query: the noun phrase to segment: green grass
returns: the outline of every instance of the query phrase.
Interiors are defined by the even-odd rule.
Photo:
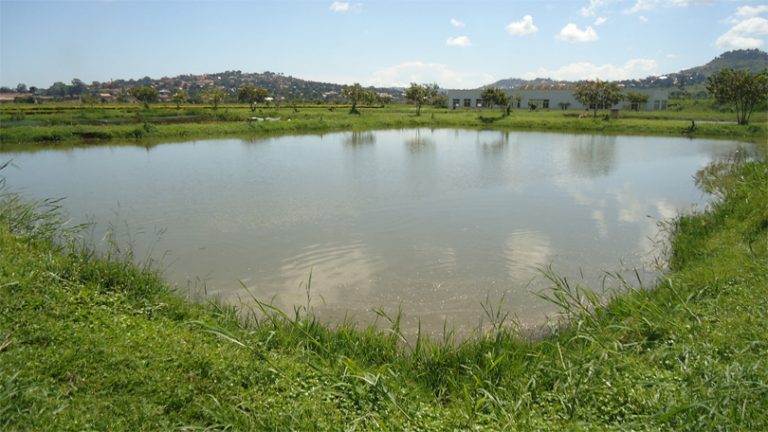
[[[669,271],[653,290],[631,288],[604,304],[588,290],[548,273],[553,289],[546,294],[562,307],[562,320],[545,339],[533,340],[518,334],[497,306],[485,305],[493,329],[467,341],[405,341],[399,331],[399,317],[389,317],[390,332],[344,324],[332,327],[318,323],[304,307],[288,315],[258,301],[245,310],[219,304],[192,304],[173,294],[151,269],[136,267],[129,254],[113,251],[100,258],[76,241],[72,230],[60,228],[56,201],[28,203],[3,189],[0,199],[0,430],[425,430],[768,430],[768,187],[768,162],[739,165],[720,163],[702,172],[698,181],[717,198],[710,212],[680,218],[668,226],[674,235]]]
[[[174,107],[156,106],[148,110],[128,105],[111,107],[36,106],[4,107],[0,110],[0,150],[14,149],[20,145],[31,146],[71,145],[80,143],[129,142],[141,144],[186,139],[234,136],[247,138],[275,134],[423,127],[445,127],[508,130],[525,130],[594,133],[713,137],[765,142],[768,138],[768,112],[754,113],[751,126],[738,126],[733,121],[731,113],[718,112],[710,107],[688,106],[679,110],[652,112],[622,112],[622,118],[611,120],[579,118],[580,111],[541,111],[513,110],[510,116],[502,117],[499,110],[452,110],[425,108],[420,116],[416,116],[416,107],[404,105],[361,108],[361,115],[350,115],[347,107],[307,107],[251,110],[241,105],[224,106],[216,110],[205,107],[186,107],[178,110]],[[687,132],[693,118],[698,121],[696,130],[692,134]],[[276,121],[249,120],[253,117],[280,119]]]

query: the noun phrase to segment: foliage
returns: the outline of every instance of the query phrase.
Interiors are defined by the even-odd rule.
[[[574,98],[582,104],[594,110],[594,118],[596,118],[598,109],[608,109],[622,100],[623,97],[617,84],[599,80],[593,81],[584,81],[576,85],[576,89],[574,93]]]
[[[158,90],[152,87],[146,86],[136,86],[138,87],[133,87],[129,90],[129,94],[136,99],[144,104],[145,109],[149,109],[149,104],[152,103],[157,102],[159,95]]]
[[[377,98],[377,94],[362,87],[358,82],[351,86],[345,86],[342,90],[342,95],[353,104],[350,110],[350,114],[359,114],[357,107],[357,103],[369,103],[374,102]]]
[[[509,112],[510,106],[509,106],[511,99],[502,89],[498,88],[493,88],[489,87],[482,90],[481,96],[483,107],[502,106],[505,113],[508,114]]]
[[[269,95],[266,89],[258,87],[249,84],[243,86],[239,88],[238,93],[238,100],[241,102],[247,102],[250,107],[252,112],[256,110],[256,104],[264,101]]]
[[[406,100],[417,105],[417,116],[420,116],[422,105],[431,103],[437,97],[439,88],[437,84],[423,84],[411,83],[409,88],[404,93]]]
[[[172,101],[176,104],[176,108],[180,110],[181,104],[182,104],[188,100],[188,95],[186,91],[182,89],[178,89],[173,95],[172,97]]]
[[[744,70],[724,69],[708,78],[707,89],[714,96],[718,103],[734,107],[738,125],[748,125],[752,113],[756,106],[768,102],[768,71],[754,74]]]
[[[221,102],[225,99],[226,95],[225,89],[217,88],[211,88],[202,92],[201,96],[204,101],[212,106],[214,110],[217,110]]]
[[[635,111],[639,110],[639,107],[643,104],[647,103],[650,95],[642,93],[634,92],[628,92],[625,96],[626,100],[637,107]]]
[[[80,145],[87,136],[110,136],[113,144],[122,141],[134,143],[139,129],[143,143],[198,138],[214,138],[230,136],[250,137],[278,133],[311,133],[328,131],[365,130],[388,128],[491,128],[499,130],[522,130],[561,131],[567,133],[598,133],[673,136],[688,132],[691,119],[695,119],[697,128],[691,136],[746,140],[761,143],[768,142],[768,112],[756,109],[749,127],[742,127],[731,121],[732,113],[714,105],[714,100],[675,100],[666,111],[625,112],[619,120],[608,122],[585,122],[579,120],[579,113],[564,111],[530,113],[522,111],[515,116],[507,116],[494,119],[492,124],[472,110],[452,110],[423,107],[429,116],[414,116],[411,106],[402,104],[370,108],[369,115],[353,118],[345,114],[351,105],[297,105],[301,112],[279,113],[268,107],[262,107],[258,117],[282,117],[281,121],[253,123],[247,122],[253,115],[246,104],[226,104],[226,115],[208,105],[186,105],[177,110],[175,104],[153,104],[149,110],[135,104],[111,104],[92,107],[69,103],[17,104],[0,106],[0,149]],[[157,127],[150,135],[144,134],[142,126],[147,121]]]

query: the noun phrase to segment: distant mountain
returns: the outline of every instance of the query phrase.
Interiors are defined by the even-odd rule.
[[[725,68],[737,69],[741,70],[746,69],[754,73],[764,71],[768,66],[768,53],[757,49],[748,49],[744,50],[735,50],[726,52],[704,65],[684,70],[679,74],[688,75],[700,73],[707,77]]]
[[[656,76],[651,76],[643,79],[619,81],[626,86],[639,88],[646,87],[657,87],[688,86],[704,84],[709,76],[725,68],[740,69],[747,69],[754,73],[762,71],[768,68],[768,53],[757,49],[748,49],[746,50],[735,50],[726,52],[704,65],[683,70],[679,72]],[[540,84],[568,83],[568,81],[557,81],[546,78],[537,78],[533,80],[528,80],[516,78],[507,78],[481,87],[479,88],[493,87],[505,89],[513,89],[523,85]]]

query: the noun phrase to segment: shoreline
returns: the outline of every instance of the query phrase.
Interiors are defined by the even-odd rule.
[[[265,110],[254,113],[246,108],[238,107],[204,111],[199,108],[179,111],[169,108],[144,111],[114,109],[118,114],[102,108],[73,110],[77,115],[65,112],[39,116],[48,126],[0,126],[0,152],[13,148],[39,146],[45,147],[133,143],[143,145],[182,140],[235,137],[247,139],[289,134],[316,134],[349,131],[408,128],[457,128],[483,130],[553,132],[565,133],[656,136],[727,139],[751,142],[758,144],[768,142],[768,120],[760,122],[765,113],[756,113],[751,126],[740,126],[721,115],[711,118],[713,113],[663,113],[662,118],[652,117],[660,114],[628,112],[618,119],[607,120],[577,117],[576,112],[514,110],[511,115],[504,117],[496,110],[464,111],[426,108],[420,116],[416,116],[409,105],[379,108],[363,108],[360,115],[350,115],[341,107],[332,111],[327,108],[302,108],[297,111],[288,108]],[[172,119],[180,115],[195,115],[196,121],[176,123]],[[698,121],[694,130],[690,131],[691,121],[697,115],[704,118]],[[116,124],[100,124],[111,119],[131,122]],[[252,117],[278,119],[273,121],[250,121]],[[78,124],[77,121],[95,122],[99,124]],[[106,115],[119,115],[113,118]]]

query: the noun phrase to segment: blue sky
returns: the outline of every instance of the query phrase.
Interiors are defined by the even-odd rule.
[[[171,1],[167,0],[37,1],[0,0],[0,85],[15,86],[19,82],[46,88],[56,81],[70,82],[75,77],[87,82],[239,70],[246,72],[272,71],[307,79],[347,84],[355,82],[380,86],[405,86],[410,82],[435,82],[443,88],[471,88],[509,77],[571,79],[598,78],[612,80],[662,74],[700,65],[733,48],[765,48],[768,37],[768,1],[694,0],[590,0],[530,1],[460,0],[438,1],[417,0],[305,1]]]

